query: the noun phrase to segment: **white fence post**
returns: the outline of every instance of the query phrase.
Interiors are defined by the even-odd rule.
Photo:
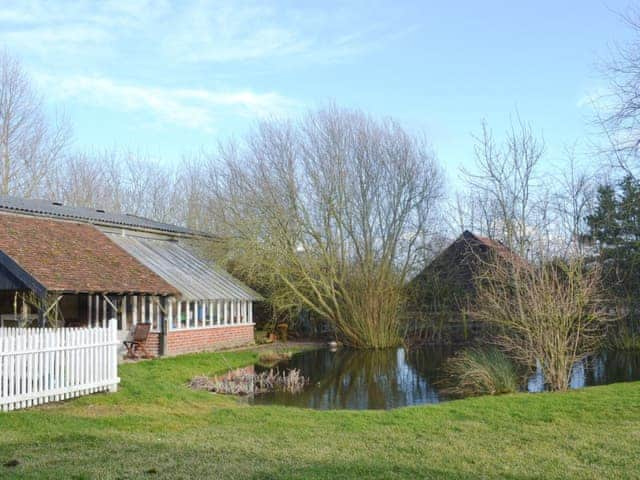
[[[117,336],[117,319],[112,317],[109,321],[108,331],[109,329],[109,340],[111,345],[107,347],[108,353],[107,357],[109,377],[112,383],[108,386],[108,391],[112,393],[117,392],[118,384],[120,380],[117,375],[118,359],[118,354],[117,352],[119,343]]]
[[[101,391],[116,392],[119,380],[117,373],[117,318],[110,318],[105,328],[0,328],[0,411],[7,411],[75,397]]]

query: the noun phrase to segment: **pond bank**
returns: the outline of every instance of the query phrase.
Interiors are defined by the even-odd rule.
[[[257,350],[225,353],[207,353],[124,365],[120,370],[121,388],[117,394],[91,396],[32,410],[0,414],[0,478],[152,478],[336,478],[442,478],[446,479],[501,478],[636,478],[640,467],[640,386],[639,382],[589,388],[563,394],[521,394],[454,401],[442,404],[385,411],[320,411],[277,407],[246,407],[232,397],[193,391],[185,384],[193,376],[222,374],[230,363],[235,368],[257,361]]]

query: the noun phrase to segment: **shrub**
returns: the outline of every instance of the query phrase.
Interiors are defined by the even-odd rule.
[[[554,391],[564,391],[568,389],[573,365],[599,348],[602,342],[608,314],[602,300],[599,280],[600,276],[597,268],[586,268],[580,261],[558,262],[541,266],[534,266],[515,256],[504,254],[491,265],[476,279],[477,297],[472,313],[476,319],[494,327],[497,332],[495,343],[522,367],[534,368],[538,362],[542,367],[547,389]]]
[[[518,377],[513,363],[506,355],[495,347],[485,349],[475,348],[466,349],[449,359],[445,365],[445,372],[447,376],[445,393],[457,397],[461,397],[485,395],[494,395],[517,392],[519,388]]]

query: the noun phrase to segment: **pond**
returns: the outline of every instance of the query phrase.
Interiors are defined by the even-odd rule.
[[[333,352],[327,349],[302,352],[276,366],[280,369],[298,368],[309,380],[309,384],[302,393],[271,392],[254,396],[248,400],[254,404],[285,405],[324,410],[331,409],[387,409],[429,403],[438,403],[449,399],[441,391],[442,370],[445,360],[455,353],[454,348],[430,346],[421,349],[407,350],[403,348],[372,351],[341,349]],[[640,354],[633,353],[605,351],[578,364],[574,367],[571,383],[572,388],[626,381],[640,380]],[[523,389],[533,392],[543,391],[544,380],[540,371],[524,382]],[[256,364],[256,372],[265,369]]]

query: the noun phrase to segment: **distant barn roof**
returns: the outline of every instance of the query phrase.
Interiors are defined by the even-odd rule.
[[[159,222],[131,214],[110,213],[103,210],[90,208],[67,206],[57,202],[46,200],[29,199],[0,195],[0,211],[6,211],[30,215],[75,220],[98,225],[147,230],[176,234],[189,235],[202,235],[202,233],[180,226]]]
[[[0,267],[2,273],[20,281],[25,287],[41,293],[45,291],[65,293],[134,293],[158,295],[179,295],[179,291],[158,275],[150,270],[112,241],[94,226],[76,222],[2,214],[0,218]]]

